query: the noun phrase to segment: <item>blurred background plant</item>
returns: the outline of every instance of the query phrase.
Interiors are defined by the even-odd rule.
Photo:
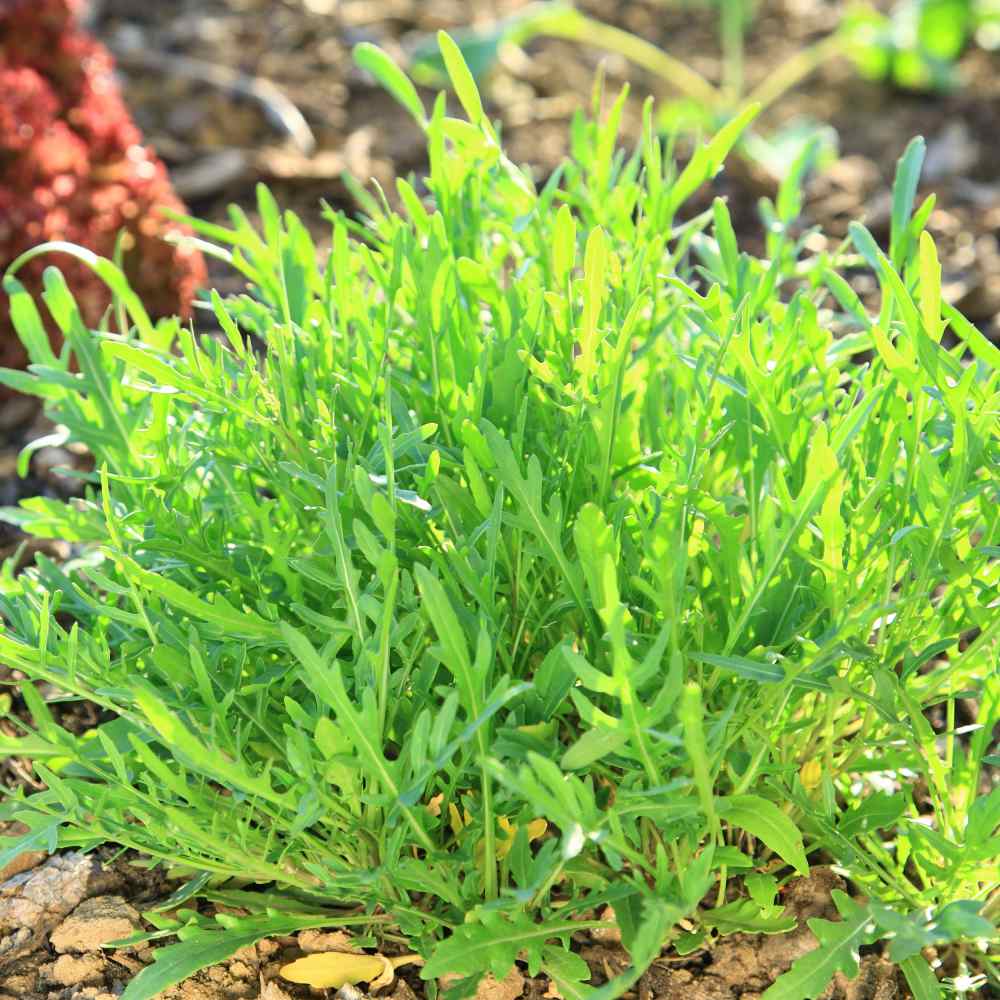
[[[82,0],[5,0],[0,5],[0,268],[39,242],[59,239],[81,244],[101,254],[118,258],[157,315],[188,314],[196,288],[206,280],[201,254],[192,247],[171,245],[164,238],[181,228],[161,212],[184,208],[172,189],[163,163],[144,143],[113,79],[113,60],[106,47],[84,30],[79,22]],[[70,265],[67,273],[87,322],[97,324],[112,299],[107,289],[86,267]],[[7,317],[7,298],[0,292],[0,351],[8,365],[25,361]],[[28,286],[40,292],[42,266],[35,266],[24,275]]]
[[[758,4],[755,0],[710,0],[698,5],[703,11],[712,11],[717,19],[719,55],[719,80],[715,84],[688,63],[635,34],[587,15],[571,3],[555,0],[530,5],[484,29],[470,29],[455,36],[476,78],[483,80],[497,64],[504,46],[520,47],[539,37],[560,38],[612,52],[654,75],[674,99],[665,102],[659,114],[659,127],[664,134],[713,131],[752,104],[767,110],[826,61],[846,51],[848,41],[837,32],[794,52],[753,88],[747,88],[744,69],[746,36]],[[787,128],[767,133],[752,131],[745,135],[738,148],[780,181],[805,146],[818,144],[827,161],[836,153],[836,136],[829,127],[812,121],[795,120]],[[412,52],[412,72],[418,81],[433,87],[444,82],[443,67],[432,37],[419,39]]]
[[[902,0],[887,14],[866,3],[847,11],[842,26],[849,41],[849,51],[859,71],[869,79],[891,83],[901,88],[919,91],[948,89],[959,84],[956,69],[958,60],[972,40],[988,49],[996,48],[1000,43],[1000,5],[994,0]]]
[[[655,75],[676,98],[662,106],[660,124],[665,132],[715,130],[750,103],[757,103],[766,111],[830,59],[846,56],[864,78],[914,91],[942,91],[958,85],[957,62],[972,38],[979,38],[988,48],[1000,43],[1000,5],[994,0],[904,0],[887,11],[866,3],[847,7],[834,30],[789,55],[747,92],[745,68],[746,41],[760,0],[710,0],[682,5],[717,18],[719,67],[715,84],[682,59],[636,35],[587,15],[571,2],[555,0],[532,4],[484,28],[471,28],[455,36],[477,79],[484,79],[497,64],[503,46],[520,47],[542,36],[566,39],[613,52]],[[836,133],[826,124],[805,119],[768,132],[750,131],[739,148],[780,181],[803,147],[816,141],[827,163],[836,155]],[[443,69],[431,36],[420,39],[412,50],[412,71],[418,81],[435,86],[444,82]]]
[[[623,139],[632,142],[638,133],[641,101],[651,91],[658,97],[658,130],[683,162],[697,138],[715,131],[750,101],[766,109],[740,143],[741,162],[731,163],[720,188],[732,201],[736,230],[753,238],[760,196],[774,197],[776,185],[806,147],[812,151],[804,219],[841,238],[848,218],[864,215],[877,235],[885,229],[888,186],[896,158],[913,133],[928,136],[927,181],[941,197],[929,226],[941,240],[949,295],[978,321],[991,323],[1000,308],[1000,258],[994,233],[1000,220],[1000,198],[987,149],[994,131],[995,79],[990,51],[1000,43],[998,0],[877,0],[872,5],[811,0],[554,0],[550,2],[438,0],[205,0],[153,5],[136,0],[3,0],[0,17],[24,22],[1,30],[8,36],[37,34],[24,17],[80,19],[94,31],[91,46],[107,45],[93,72],[110,80],[112,52],[130,114],[169,169],[174,189],[197,213],[221,221],[231,200],[253,213],[253,185],[262,179],[308,220],[321,197],[350,209],[355,195],[345,175],[376,178],[385,189],[396,173],[424,172],[426,165],[417,134],[348,60],[349,47],[362,40],[385,46],[425,85],[442,83],[432,35],[443,27],[457,37],[513,159],[545,177],[566,153],[566,123],[585,100],[600,64],[611,88],[630,81],[633,97],[621,115]],[[101,211],[88,224],[117,233],[125,220]],[[57,235],[65,204],[47,216],[45,239]],[[25,209],[0,212],[0,225],[16,223]],[[96,246],[101,240],[79,228],[71,237]],[[98,164],[88,174],[89,185],[102,176]],[[212,280],[231,281],[216,267]]]

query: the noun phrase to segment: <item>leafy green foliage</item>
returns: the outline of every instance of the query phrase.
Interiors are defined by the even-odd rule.
[[[86,443],[97,463],[80,501],[31,500],[5,515],[33,534],[75,542],[73,559],[3,575],[0,655],[27,679],[19,690],[34,723],[0,739],[0,754],[32,757],[44,791],[10,793],[0,815],[26,824],[24,844],[91,849],[108,842],[136,849],[189,878],[173,906],[201,896],[251,913],[238,923],[150,914],[159,931],[181,937],[125,995],[136,1000],[275,927],[358,925],[406,939],[429,960],[424,974],[459,973],[458,994],[519,959],[550,974],[566,997],[610,1000],[630,988],[665,944],[708,947],[719,933],[787,930],[780,885],[818,860],[838,864],[870,903],[837,897],[843,921],[815,923],[822,945],[773,987],[769,998],[815,996],[835,970],[854,971],[859,944],[884,934],[926,994],[920,947],[960,942],[965,957],[988,964],[996,949],[998,809],[990,740],[998,716],[1000,376],[991,344],[941,301],[940,268],[913,196],[920,145],[903,159],[888,255],[860,225],[851,231],[858,254],[807,255],[797,226],[803,157],[766,212],[766,258],[741,251],[724,202],[695,215],[688,200],[716,173],[753,111],[724,129],[678,172],[650,129],[631,156],[616,148],[617,101],[606,121],[575,120],[570,161],[541,188],[504,156],[458,48],[443,40],[444,59],[472,121],[448,117],[441,98],[428,116],[387,57],[365,46],[358,54],[426,128],[430,165],[426,195],[400,180],[401,212],[372,197],[361,223],[331,212],[332,248],[322,267],[306,227],[259,190],[260,232],[234,209],[231,228],[198,224],[248,282],[247,294],[206,300],[206,333],[149,319],[112,265],[60,244],[109,280],[132,327],[89,331],[54,268],[42,299],[67,341],[58,358],[49,351],[39,314],[11,273],[12,314],[34,364],[4,379],[39,394],[68,440]],[[595,992],[570,937],[610,904],[633,965]],[[79,737],[59,728],[33,680],[101,706],[110,720]],[[875,316],[842,275],[868,262],[882,290]],[[978,705],[978,725],[958,726],[958,703]]]

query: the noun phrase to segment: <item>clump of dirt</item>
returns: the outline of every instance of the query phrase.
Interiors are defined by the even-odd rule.
[[[139,929],[140,919],[139,913],[119,895],[92,897],[84,901],[50,934],[50,944],[59,954],[93,952],[110,942],[129,937]]]
[[[806,922],[813,918],[840,920],[831,895],[833,889],[845,890],[844,880],[827,868],[815,868],[809,878],[793,879],[781,895],[789,915],[797,919],[796,929],[780,935],[734,934],[718,939],[712,946],[684,957],[668,950],[656,961],[638,983],[637,1000],[755,1000],[800,958],[816,948],[819,943]],[[850,981],[840,973],[818,1000],[903,1000],[910,995],[897,968],[878,954],[863,957],[859,976]],[[594,932],[579,953],[596,972],[597,983],[609,980],[628,966],[628,958],[613,932]]]

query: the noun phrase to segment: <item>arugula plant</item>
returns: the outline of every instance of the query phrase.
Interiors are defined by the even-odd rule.
[[[941,299],[940,265],[924,226],[933,203],[914,204],[923,146],[917,139],[900,162],[887,249],[856,224],[850,249],[809,257],[800,228],[802,158],[764,212],[767,257],[741,253],[724,202],[693,215],[691,196],[718,171],[755,109],[731,122],[680,170],[667,160],[651,126],[631,156],[615,145],[623,93],[604,116],[574,121],[571,158],[541,187],[505,157],[457,45],[442,35],[441,54],[466,116],[450,117],[442,94],[428,115],[409,81],[381,50],[361,45],[356,56],[404,104],[428,139],[427,197],[400,178],[398,211],[369,194],[361,222],[331,211],[332,249],[322,267],[306,227],[259,189],[260,232],[235,208],[231,228],[198,224],[204,244],[247,277],[247,294],[207,300],[208,333],[150,318],[115,266],[76,247],[46,244],[11,266],[4,289],[33,364],[3,381],[44,398],[48,413],[96,458],[82,500],[29,499],[4,515],[31,534],[73,542],[74,557],[3,576],[0,656],[26,679],[17,686],[34,723],[0,739],[0,753],[30,758],[45,790],[10,792],[0,815],[29,829],[8,851],[121,845],[186,879],[173,898],[148,916],[151,938],[177,937],[124,993],[141,1000],[258,938],[315,926],[352,926],[363,944],[404,946],[425,955],[424,977],[459,974],[453,993],[467,995],[487,970],[503,977],[516,959],[549,974],[564,997],[614,998],[630,988],[665,945],[697,950],[736,930],[781,934],[794,924],[779,901],[782,885],[817,863],[834,864],[854,889],[835,898],[842,920],[813,922],[822,945],[766,991],[768,1000],[815,997],[837,969],[856,974],[859,946],[885,937],[919,998],[941,993],[924,948],[932,944],[963,977],[996,976],[1000,802],[990,730],[998,720],[1000,351]],[[25,258],[70,252],[108,282],[117,300],[105,330],[86,330],[58,269],[47,270],[42,300],[66,347],[51,351],[38,307],[15,278]],[[633,965],[597,990],[570,937],[609,920],[609,905]],[[36,682],[106,709],[106,722],[79,737],[59,727]],[[844,277],[870,266],[882,290],[876,315]],[[206,917],[192,903],[199,897],[249,914]]]

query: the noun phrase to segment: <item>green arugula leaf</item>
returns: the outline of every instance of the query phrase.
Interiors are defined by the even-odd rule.
[[[867,908],[854,902],[840,890],[834,890],[833,898],[843,919],[839,923],[813,918],[807,923],[819,941],[818,947],[795,961],[790,970],[778,978],[776,982],[763,993],[763,1000],[812,1000],[826,989],[836,972],[843,972],[850,979],[855,977],[859,970],[859,948],[873,937],[874,924]]]
[[[755,795],[740,795],[716,799],[716,808],[720,817],[752,834],[794,868],[801,875],[808,875],[809,869],[800,832],[791,819],[772,802]]]

